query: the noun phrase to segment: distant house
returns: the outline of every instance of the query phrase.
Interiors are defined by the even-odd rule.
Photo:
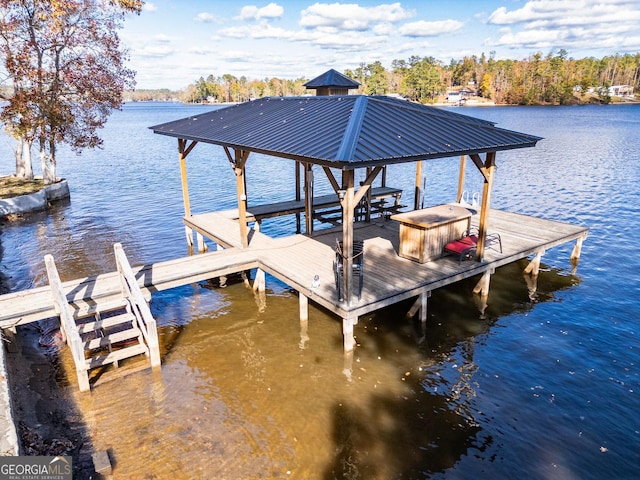
[[[461,93],[462,92],[454,91],[449,91],[447,95],[447,102],[453,104],[459,104],[463,97]]]
[[[608,87],[608,92],[610,96],[623,97],[633,97],[634,93],[634,88],[630,85],[616,85]]]

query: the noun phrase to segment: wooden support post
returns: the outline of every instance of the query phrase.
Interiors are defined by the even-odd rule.
[[[544,255],[544,251],[536,252],[534,257],[523,271],[524,275],[525,283],[527,284],[529,299],[533,301],[535,299],[535,295],[537,291],[537,282],[541,260],[542,255]]]
[[[431,295],[431,291],[423,291],[418,297],[412,306],[406,314],[407,318],[412,318],[420,310],[421,330],[421,336],[419,340],[420,342],[423,341],[426,336],[426,324],[428,316],[428,299]]]
[[[264,270],[257,268],[253,286],[253,292],[264,293],[266,288],[266,275]],[[260,222],[255,222],[254,228],[256,232],[260,231]]]
[[[534,257],[527,266],[524,270],[524,273],[529,275],[536,276],[538,275],[542,256],[545,252],[544,251],[536,252]]]
[[[242,244],[243,248],[248,247],[247,207],[246,181],[245,174],[245,165],[250,153],[251,152],[235,148],[233,157],[229,149],[225,146],[224,149],[228,160],[232,166],[236,177],[236,184],[238,211],[238,219]]]
[[[264,292],[266,288],[266,279],[264,270],[257,268],[256,273],[253,285],[253,291]]]
[[[308,319],[308,297],[300,292],[299,293],[299,310],[300,320],[303,321],[307,321]]]
[[[422,166],[423,162],[419,160],[416,164],[415,188],[414,211],[420,209],[420,200],[423,193],[421,188],[422,176]]]
[[[459,178],[458,182],[457,201],[459,204],[462,200],[464,189],[465,178],[466,160],[466,155],[462,155],[460,159]]]
[[[196,232],[197,244],[199,253],[205,253],[209,249],[204,241],[204,239],[203,235],[198,232]]]
[[[570,262],[572,266],[571,274],[575,274],[578,266],[583,242],[586,239],[587,235],[587,234],[577,239],[571,254],[570,258]]]
[[[587,236],[584,236],[577,239],[571,254],[570,259],[572,263],[576,262],[577,263],[579,261],[583,242],[586,237]]]
[[[248,232],[246,216],[247,206],[246,193],[244,189],[244,168],[235,168],[236,179],[236,183],[238,198],[239,225],[242,244],[243,248],[248,247]]]
[[[309,340],[308,331],[308,320],[309,314],[308,301],[308,297],[303,294],[299,291],[299,305],[300,327],[300,338],[299,349],[305,349],[306,345]]]
[[[356,318],[343,318],[343,336],[344,352],[352,352],[356,345],[354,333],[354,327],[358,322],[357,316]]]
[[[417,298],[412,306],[408,311],[406,315],[408,319],[409,318],[413,317],[418,311],[422,309],[423,306],[426,306],[427,300],[431,295],[431,291],[425,291],[420,294]]]
[[[420,317],[422,328],[424,333],[426,329],[428,299],[432,293],[426,291],[421,293],[420,298],[421,303],[420,310]]]
[[[494,268],[489,270],[486,270],[483,274],[481,278],[473,290],[473,294],[478,294],[484,297],[488,296],[490,283],[490,276],[495,272]]]
[[[371,188],[368,188],[366,192],[366,200],[365,221],[370,223],[371,219]],[[367,167],[366,170],[367,178],[371,175],[372,171],[372,167]]]
[[[188,189],[186,158],[198,142],[192,142],[187,148],[187,140],[183,139],[178,139],[178,145],[180,168],[181,180],[185,217],[191,216],[190,201]],[[193,231],[187,226],[185,226],[185,234],[189,248],[193,248]]]
[[[479,225],[479,235],[476,253],[476,257],[479,262],[483,262],[486,242],[487,227],[493,181],[495,169],[495,162],[496,152],[488,152],[484,164],[477,154],[469,155],[484,178],[483,191]]]
[[[302,197],[301,196],[301,188],[300,184],[301,180],[301,164],[299,161],[295,161],[295,197],[296,201],[300,201]],[[296,232],[297,234],[301,233],[301,217],[299,212],[296,212],[295,216],[296,218]]]
[[[305,228],[306,234],[309,235],[313,232],[313,175],[312,164],[306,163],[304,165],[304,185],[305,207],[305,222],[306,220]]]
[[[353,275],[353,235],[354,203],[354,179],[355,175],[353,170],[344,170],[342,178],[342,187],[344,192],[344,196],[341,200],[343,216],[343,246],[342,251],[343,257],[343,285],[344,297],[348,305],[351,305],[352,299],[352,284],[351,280]]]
[[[226,287],[227,285],[227,276],[220,276],[219,278],[218,276],[219,287],[222,288]],[[216,251],[222,251],[225,249],[220,244],[216,244]]]

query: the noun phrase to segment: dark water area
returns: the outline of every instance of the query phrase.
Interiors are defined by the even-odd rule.
[[[482,315],[471,293],[475,279],[432,292],[425,342],[417,342],[416,325],[405,317],[410,301],[361,318],[355,330],[358,345],[352,357],[343,357],[340,319],[311,304],[308,332],[301,332],[296,293],[268,276],[266,310],[260,311],[251,292],[238,282],[221,289],[204,282],[154,294],[151,306],[161,328],[162,370],[139,372],[81,395],[70,388],[96,450],[111,450],[116,478],[315,478],[319,479],[522,478],[567,479],[637,478],[640,461],[639,372],[640,263],[636,239],[640,224],[640,106],[459,108],[455,111],[497,122],[499,127],[545,137],[535,148],[498,153],[492,207],[590,227],[576,272],[568,261],[574,242],[547,250],[535,292],[529,289],[522,272],[526,262],[503,267],[492,276],[488,306]],[[121,242],[133,266],[188,255],[182,222],[183,211],[176,139],[155,135],[146,127],[211,109],[211,107],[132,103],[113,115],[103,132],[104,148],[77,156],[62,149],[57,172],[69,181],[72,201],[56,205],[52,210],[0,225],[1,271],[13,292],[46,283],[43,255],[53,253],[63,280],[114,270],[113,243]],[[192,213],[234,207],[234,176],[221,147],[198,145],[188,158]],[[293,198],[292,163],[253,154],[248,161],[248,191],[252,202]],[[425,161],[425,206],[453,200],[456,194],[458,159]],[[404,189],[403,203],[413,205],[414,168],[407,166],[391,166],[386,184]],[[294,219],[265,220],[262,231],[271,235],[287,235],[295,229]],[[0,139],[0,173],[13,172],[12,142],[3,135]],[[471,192],[482,189],[478,172],[469,165],[466,183]],[[61,362],[67,366],[69,387],[75,383],[69,352],[61,350]],[[329,188],[317,172],[317,189]]]

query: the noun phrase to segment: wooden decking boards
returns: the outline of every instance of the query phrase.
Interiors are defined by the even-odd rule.
[[[398,256],[399,227],[397,222],[380,218],[368,223],[354,224],[354,239],[365,240],[364,267],[364,283],[361,299],[354,298],[349,302],[338,302],[333,269],[336,240],[341,239],[341,227],[317,231],[311,237],[299,234],[275,239],[251,229],[248,249],[242,249],[237,221],[216,212],[186,217],[184,223],[206,237],[228,248],[222,251],[196,255],[134,268],[139,284],[149,296],[152,292],[232,273],[257,268],[267,272],[342,318],[354,318],[384,307],[485,272],[567,242],[585,237],[588,228],[492,209],[489,216],[489,233],[498,232],[502,237],[503,252],[488,247],[483,263],[472,260],[459,262],[456,257],[444,257],[422,264]],[[25,291],[0,296],[0,328],[6,328],[55,315],[48,286]],[[68,299],[77,305],[90,305],[97,297],[105,299],[117,292],[119,287],[115,273],[107,273],[63,283]],[[320,278],[320,285],[311,288],[315,274]],[[479,218],[474,214],[471,224],[477,226]]]

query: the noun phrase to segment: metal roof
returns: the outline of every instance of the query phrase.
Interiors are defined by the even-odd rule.
[[[355,89],[359,87],[360,83],[348,77],[333,69],[331,69],[321,75],[303,84],[308,89],[315,89],[324,87]]]
[[[344,169],[352,169],[366,166],[381,165],[529,147],[535,146],[540,137],[498,128],[494,123],[442,109],[384,96],[347,95],[343,96],[299,97],[267,97],[150,127],[154,133],[261,153]]]

